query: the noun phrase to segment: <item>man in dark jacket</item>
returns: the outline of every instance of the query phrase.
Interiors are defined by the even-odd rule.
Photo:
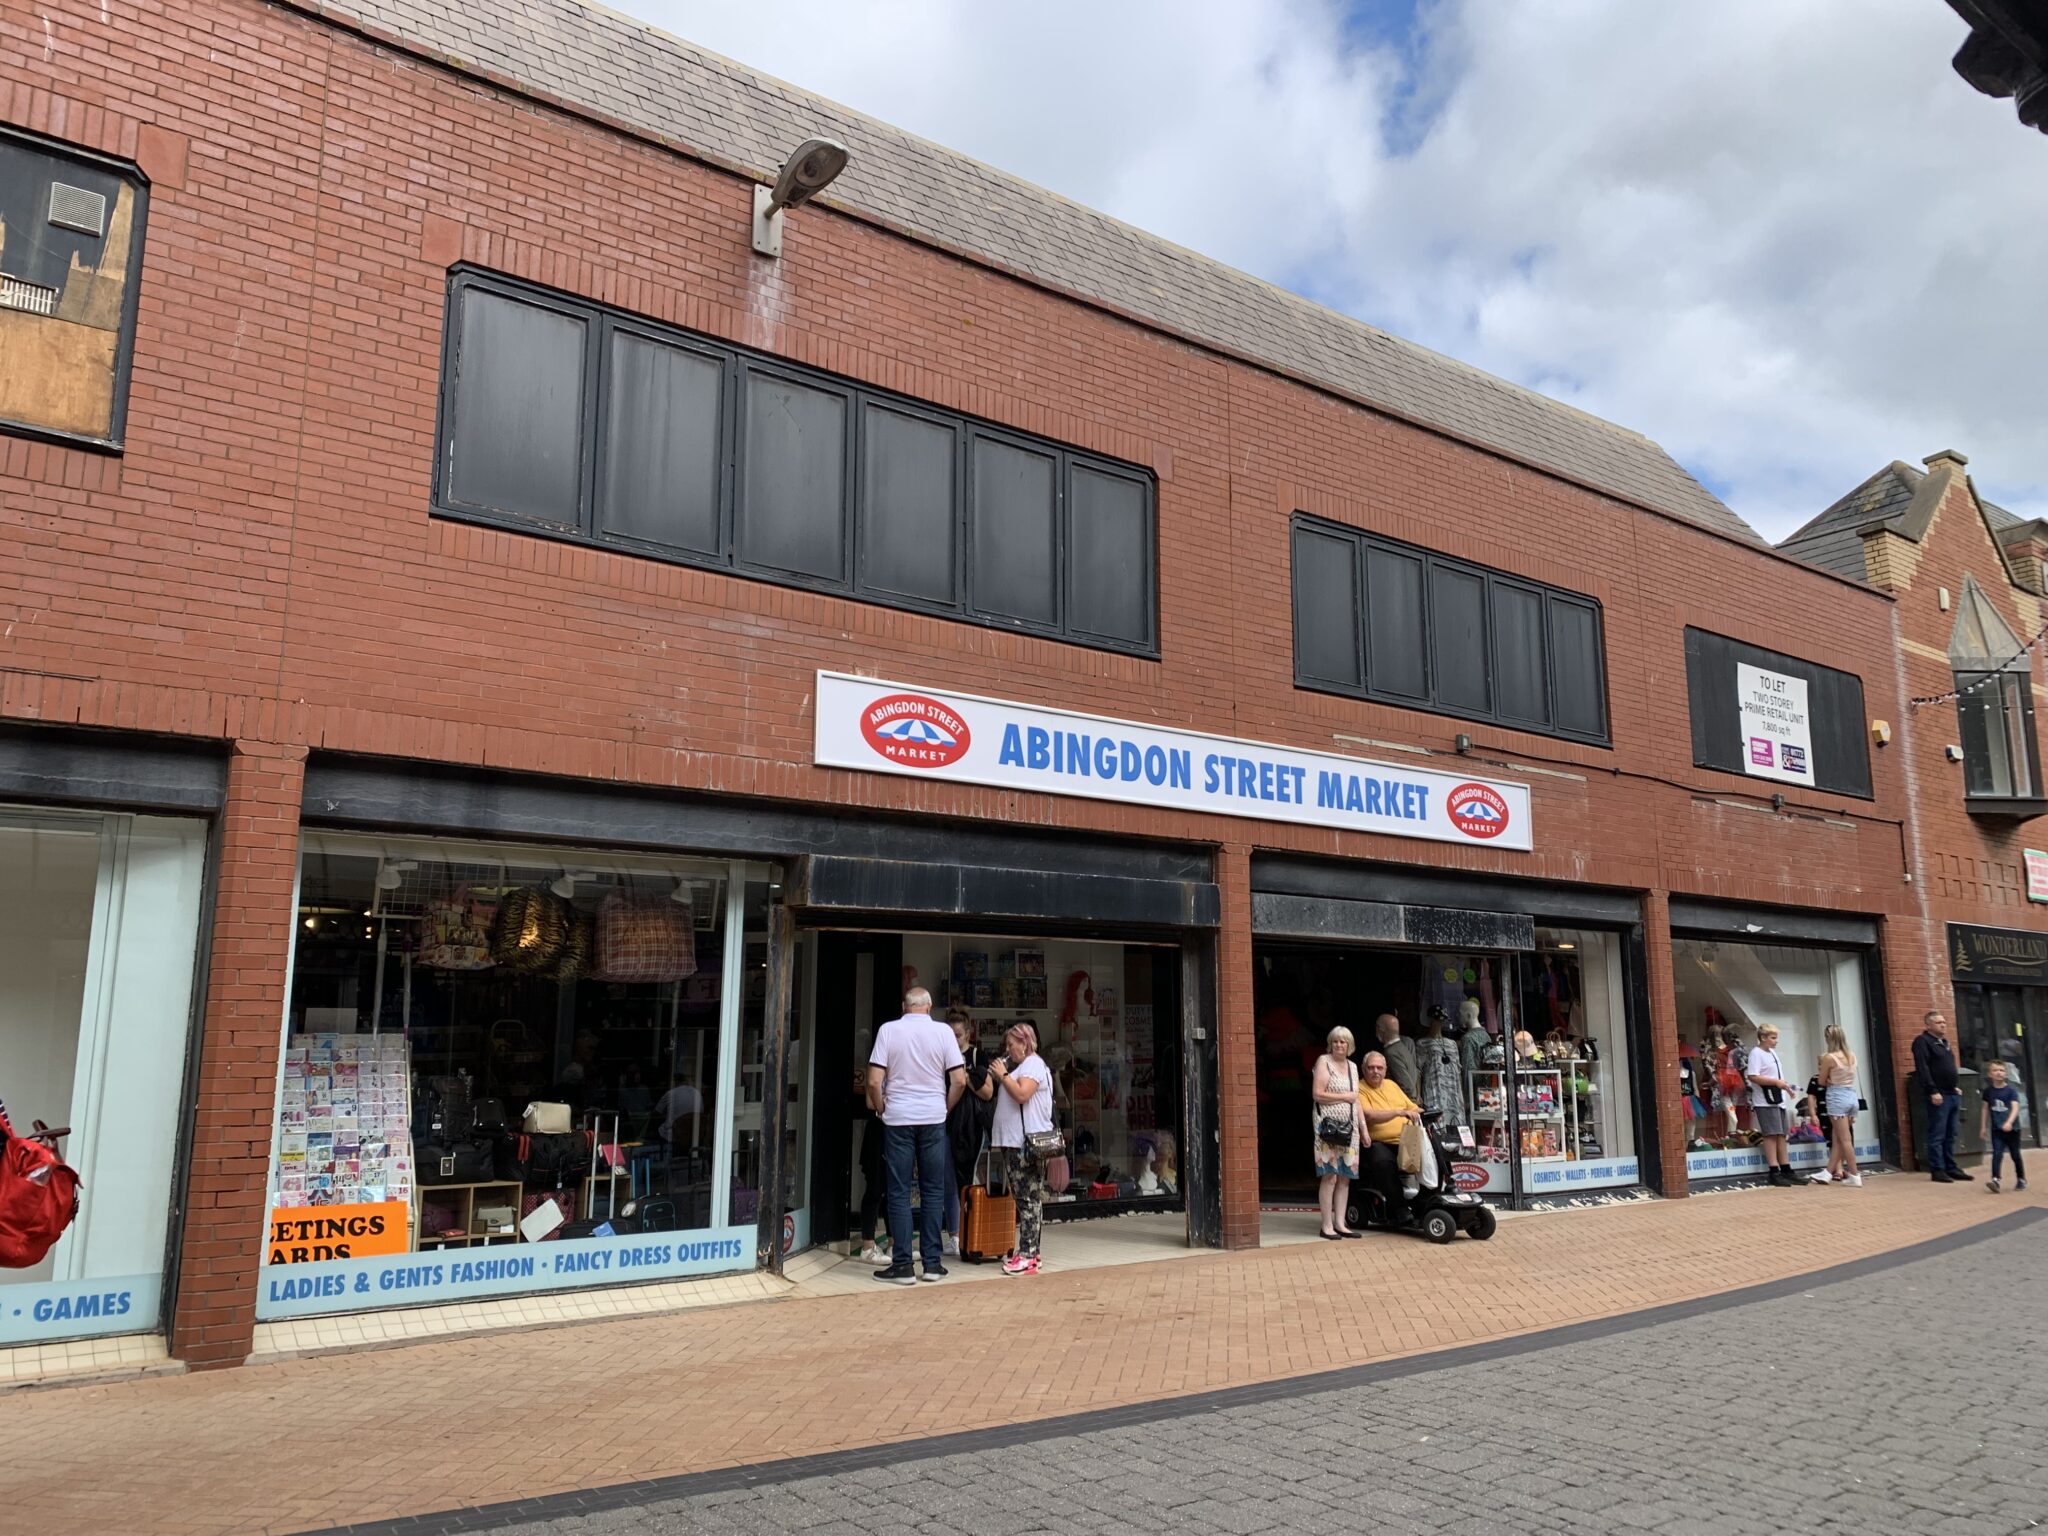
[[[1947,1034],[1948,1022],[1941,1010],[1930,1010],[1924,1015],[1923,1030],[1912,1043],[1914,1068],[1925,1111],[1925,1164],[1934,1182],[1973,1181],[1973,1176],[1960,1168],[1955,1161],[1954,1150],[1960,1107],[1959,1078],[1955,1055]]]

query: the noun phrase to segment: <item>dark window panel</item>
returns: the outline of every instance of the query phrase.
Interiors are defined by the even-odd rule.
[[[845,577],[847,548],[846,399],[839,393],[810,388],[766,373],[749,374],[742,462],[744,490],[738,532],[738,556],[743,562],[816,578],[839,580]]]
[[[600,528],[606,532],[707,555],[720,553],[720,425],[723,370],[719,360],[620,330],[612,335],[604,430]]]
[[[446,468],[449,498],[459,505],[572,528],[581,522],[585,404],[585,367],[589,322],[572,314],[473,288],[463,291],[452,398],[452,422]]]
[[[1958,674],[1955,685],[1962,690],[1957,705],[1964,758],[1966,795],[2008,797],[2014,794],[2010,760],[2005,744],[2004,715],[1996,678],[1978,674]]]
[[[1067,619],[1069,628],[1138,645],[1149,641],[1152,584],[1151,538],[1145,487],[1137,481],[1075,465],[1071,473],[1069,503],[1070,601]]]
[[[1492,610],[1497,710],[1503,718],[1547,726],[1550,718],[1542,592],[1496,580],[1492,585]]]
[[[1357,541],[1298,525],[1293,537],[1294,611],[1297,674],[1303,678],[1350,687],[1363,685]]]
[[[1429,696],[1428,652],[1424,592],[1425,573],[1422,558],[1368,545],[1366,553],[1367,585],[1367,674],[1372,692],[1420,700]]]
[[[1593,605],[1553,596],[1549,599],[1551,639],[1553,722],[1557,729],[1582,735],[1599,736],[1606,735],[1605,696],[1600,617]]]
[[[1485,713],[1491,709],[1490,656],[1486,618],[1486,582],[1483,576],[1460,567],[1432,561],[1430,569],[1430,629],[1436,700],[1442,707],[1459,711]]]
[[[864,411],[862,526],[864,545],[863,587],[952,606],[957,600],[956,431],[909,414],[868,406]]]
[[[1753,646],[1688,626],[1684,642],[1694,765],[1746,776],[1748,752],[1740,721],[1740,703],[1736,681],[1738,664],[1744,663],[1806,681],[1815,786],[1819,789],[1867,798],[1871,795],[1867,717],[1861,680],[1854,675]]]
[[[981,613],[1049,625],[1059,621],[1056,586],[1057,560],[1054,458],[992,439],[978,438],[974,443],[973,606]]]

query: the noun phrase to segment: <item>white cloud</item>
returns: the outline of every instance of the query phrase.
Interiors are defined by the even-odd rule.
[[[655,24],[1429,345],[1649,434],[1710,483],[1767,536],[1778,538],[1888,460],[1961,447],[1986,493],[2017,510],[2048,514],[2048,434],[2040,429],[2048,318],[2034,273],[2048,240],[2048,144],[1950,70],[1962,23],[1932,0],[1722,0],[1714,6],[1656,7],[1629,0],[1555,0],[1538,7],[1423,0],[1414,79],[1395,48],[1348,31],[1338,0],[1162,0],[998,6],[918,0],[829,5],[820,0],[622,0]],[[1422,137],[1390,151],[1386,123],[1427,103]]]

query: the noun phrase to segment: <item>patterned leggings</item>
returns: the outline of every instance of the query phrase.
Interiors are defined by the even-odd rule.
[[[1009,1185],[1016,1204],[1019,1254],[1032,1257],[1039,1256],[1041,1246],[1042,1210],[1045,1194],[1044,1170],[1041,1161],[1025,1149],[1005,1148]]]

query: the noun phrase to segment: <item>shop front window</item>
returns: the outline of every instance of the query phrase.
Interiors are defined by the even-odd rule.
[[[1673,945],[1673,974],[1680,1034],[1680,1081],[1672,1086],[1686,1118],[1687,1165],[1694,1180],[1763,1172],[1748,1089],[1740,1076],[1762,1025],[1778,1028],[1777,1054],[1786,1078],[1803,1088],[1816,1073],[1829,1026],[1838,1026],[1856,1060],[1857,1082],[1864,1107],[1855,1116],[1855,1143],[1859,1160],[1879,1157],[1876,1117],[1868,1107],[1874,1091],[1885,1091],[1889,1069],[1871,1055],[1861,956],[1854,952],[1679,938]],[[1819,1103],[1802,1091],[1795,1097],[1789,1155],[1794,1167],[1823,1166],[1827,1160],[1826,1123]]]
[[[1524,1192],[1539,1195],[1640,1182],[1629,1066],[1620,936],[1589,930],[1537,929],[1537,953],[1522,959],[1523,1022],[1518,1033],[1518,1138]]]
[[[735,1138],[735,1107],[750,1091],[759,1128],[759,1037],[765,963],[765,872],[721,862],[309,834],[302,860],[296,949],[281,1069],[261,1316],[270,1318],[728,1271],[752,1264],[752,1144]],[[757,1067],[751,1091],[738,1068],[749,1050]]]
[[[198,915],[202,907],[206,826],[191,819],[0,810],[0,1099],[17,1131],[27,1134],[35,1121],[70,1129],[59,1150],[83,1183],[78,1216],[54,1247],[34,1266],[0,1271],[0,1345],[152,1330],[158,1326],[192,1002]]]

